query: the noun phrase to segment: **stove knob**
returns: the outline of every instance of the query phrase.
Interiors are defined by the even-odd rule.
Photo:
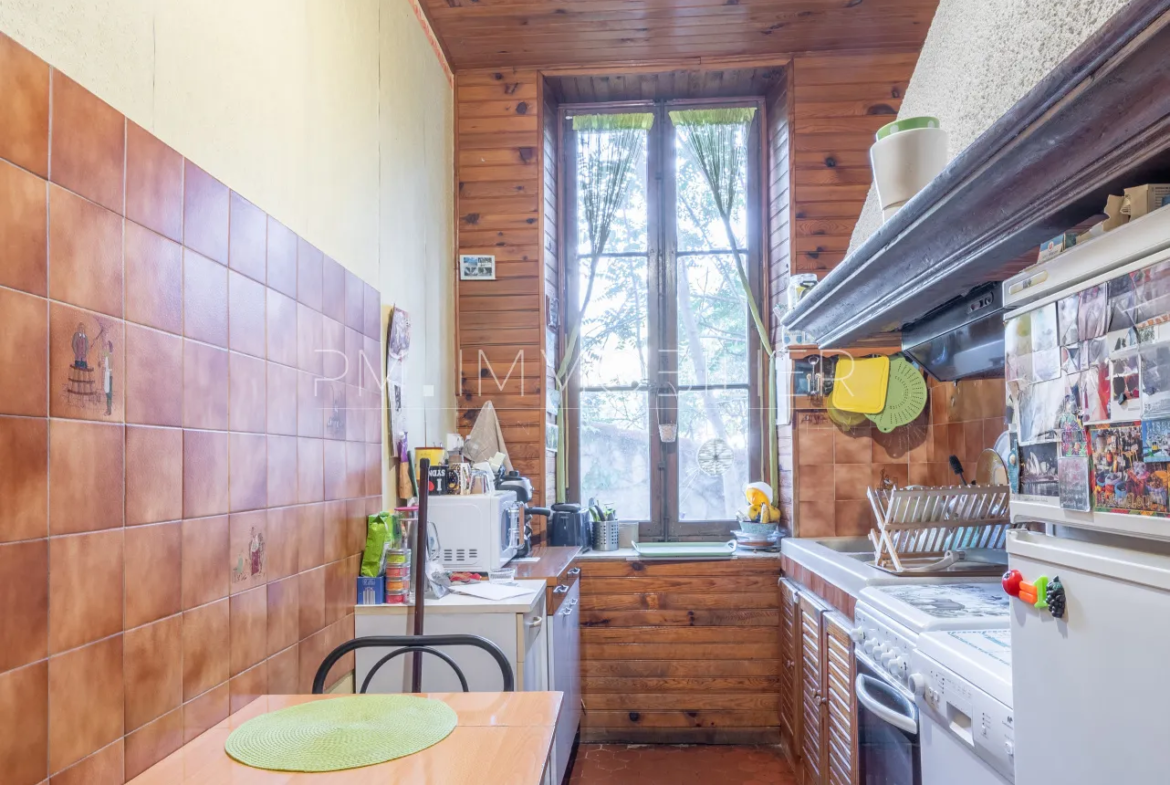
[[[1005,752],[1009,757],[1014,758],[1014,742],[1010,739],[1005,740]]]
[[[906,671],[906,663],[901,657],[894,657],[887,666],[887,670],[893,675],[900,677]]]
[[[862,644],[866,639],[866,634],[864,629],[860,627],[857,627],[850,631],[850,639],[856,644]]]
[[[925,689],[925,679],[921,674],[915,673],[909,676],[909,685],[913,693],[917,696],[923,696]]]
[[[890,670],[892,664],[897,658],[897,651],[891,648],[887,648],[887,650],[882,654],[881,661],[882,666]]]

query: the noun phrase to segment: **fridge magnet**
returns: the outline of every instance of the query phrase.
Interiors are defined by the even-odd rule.
[[[1078,330],[1079,295],[1073,294],[1057,302],[1057,311],[1059,340],[1060,346],[1070,346],[1076,344],[1080,341]]]
[[[1108,304],[1109,314],[1107,330],[1111,332],[1135,327],[1136,298],[1133,278],[1127,274],[1111,279],[1108,283]]]
[[[1064,509],[1083,511],[1090,511],[1089,459],[1085,457],[1060,457],[1058,461],[1058,478],[1060,506]]]
[[[1021,465],[1019,480],[1022,494],[1028,496],[1059,497],[1060,493],[1057,465],[1057,442],[1047,442],[1030,445],[1024,445],[1019,448]]]
[[[1152,420],[1143,420],[1141,424],[1142,434],[1143,460],[1147,463],[1170,463],[1170,419],[1154,419]]]
[[[1057,321],[1057,310],[1055,304],[1050,304],[1032,312],[1030,328],[1031,334],[1031,352],[1040,352],[1058,348]]]
[[[1007,463],[1009,486],[1012,493],[1019,493],[1020,489],[1020,449],[1017,434],[1013,432],[1009,434],[1009,453]]]
[[[1085,430],[1080,427],[1066,427],[1061,430],[1059,446],[1059,458],[1071,457],[1087,458],[1089,454],[1087,436]]]
[[[1110,361],[1110,419],[1135,419],[1141,416],[1142,405],[1139,382],[1139,358],[1136,353]]]
[[[1142,347],[1139,352],[1141,391],[1141,409],[1143,417],[1154,417],[1170,415],[1170,344],[1157,344]]]
[[[1078,337],[1082,342],[1103,336],[1106,331],[1106,320],[1108,301],[1107,289],[1105,285],[1098,285],[1084,290],[1079,293],[1078,321]]]
[[[466,255],[460,255],[460,280],[471,281],[496,281],[496,260],[494,255]]]

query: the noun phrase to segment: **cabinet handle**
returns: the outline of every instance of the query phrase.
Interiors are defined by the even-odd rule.
[[[568,575],[573,575],[575,576],[581,573],[581,567],[574,567],[568,570]]]
[[[569,585],[558,585],[554,590],[554,594],[567,594],[570,589]]]
[[[535,617],[534,619],[528,620],[525,623],[527,627],[534,628],[539,627],[543,624],[544,617]]]

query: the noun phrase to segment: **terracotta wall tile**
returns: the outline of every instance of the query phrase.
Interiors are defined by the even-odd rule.
[[[297,404],[299,372],[293,368],[275,363],[270,361],[267,365],[267,433],[294,436],[297,432]]]
[[[126,736],[125,743],[125,776],[126,782],[137,776],[182,746],[183,742],[183,711],[177,708]]]
[[[348,536],[345,499],[336,501],[327,501],[323,506],[323,556],[326,563],[344,559],[349,555],[347,540]]]
[[[166,426],[178,426],[182,424],[183,396],[183,338],[127,323],[125,328],[126,334],[125,405],[127,422]]]
[[[320,377],[322,370],[322,316],[307,306],[298,303],[297,310],[297,336],[298,368]]]
[[[359,384],[364,390],[373,391],[379,389],[380,383],[383,378],[381,356],[378,341],[372,338],[364,338],[363,343],[363,354],[360,367]]]
[[[327,655],[332,649],[330,632],[326,628],[321,630],[305,638],[299,645],[299,655],[300,673],[298,679],[298,691],[302,693],[310,693],[312,689],[314,678],[319,667]]]
[[[129,629],[178,613],[182,607],[182,522],[132,527],[125,529],[125,627]]]
[[[346,442],[346,476],[345,495],[349,498],[365,495],[365,445],[357,442]]]
[[[297,302],[271,289],[267,292],[267,359],[288,366],[296,367],[298,363],[297,332]]]
[[[268,579],[268,563],[270,551],[270,545],[268,537],[268,510],[258,510],[252,512],[232,514],[229,519],[230,533],[230,546],[228,567],[230,574],[230,594],[235,594],[264,585]]]
[[[364,286],[364,297],[363,312],[364,332],[366,336],[376,340],[380,340],[381,328],[381,300],[379,292],[367,282]]]
[[[324,560],[323,554],[324,544],[324,504],[309,504],[298,508],[299,527],[298,532],[298,570],[302,572],[321,566]]]
[[[190,161],[185,161],[184,184],[184,245],[202,255],[223,265],[228,263],[229,192],[228,188]]]
[[[258,698],[268,694],[267,689],[268,676],[266,663],[262,662],[257,665],[232,678],[229,683],[230,706],[229,711],[234,714]]]
[[[323,262],[323,253],[302,239],[298,239],[297,258],[297,298],[299,302],[319,312],[322,308]]]
[[[299,665],[299,646],[295,644],[275,654],[267,661],[268,675],[268,693],[278,695],[298,693]]]
[[[263,285],[233,271],[229,273],[229,345],[231,349],[260,358],[266,357],[266,290]]]
[[[834,499],[835,477],[834,467],[830,465],[809,465],[801,469],[797,483],[800,498],[804,501],[827,501]]]
[[[180,707],[182,700],[183,678],[182,657],[183,653],[182,616],[174,615],[157,622],[129,630],[124,634],[125,729],[130,732]]]
[[[235,192],[230,194],[229,259],[229,267],[263,284],[266,279],[267,229],[267,217],[264,212]]]
[[[49,429],[50,451],[50,533],[63,534],[119,527],[123,525],[124,430],[121,425],[64,420],[51,420]]]
[[[125,316],[127,320],[176,334],[182,333],[183,277],[182,246],[129,221],[125,224],[124,249],[125,279]]]
[[[322,433],[327,440],[345,441],[347,433],[347,415],[346,386],[341,382],[329,382],[319,379],[318,386],[318,394],[321,404]]]
[[[52,654],[72,649],[122,631],[123,627],[124,577],[123,529],[116,529],[97,533],[50,538],[49,553],[49,600],[50,604],[49,649]]]
[[[48,536],[48,420],[0,416],[0,499],[4,499],[4,514],[0,516],[0,543]]]
[[[265,433],[267,425],[267,364],[264,360],[232,352],[229,358],[229,420],[231,430],[244,432]]]
[[[120,634],[53,657],[49,661],[49,770],[57,772],[121,737],[124,731],[123,641]]]
[[[346,448],[345,442],[326,440],[324,444],[324,456],[323,460],[324,476],[324,498],[328,500],[347,499]]]
[[[229,640],[230,630],[229,601],[225,599],[187,611],[182,614],[183,678],[183,700],[188,701],[221,683],[226,683],[229,673],[229,646],[224,644]]]
[[[321,382],[318,376],[300,370],[297,375],[297,435],[305,437],[322,438],[325,417],[323,416],[324,400],[320,395],[321,391]]]
[[[54,774],[51,778],[50,785],[119,785],[125,781],[124,768],[124,741],[120,738],[115,741],[84,758],[70,767]]]
[[[117,214],[54,185],[49,190],[49,289],[51,298],[120,318],[123,312],[122,220]]]
[[[142,523],[156,523],[160,521],[176,521],[183,516],[183,433],[177,428],[147,428],[131,426],[126,429],[126,525],[130,526]]]
[[[267,655],[267,590],[264,585],[232,596],[230,602],[230,630],[231,636],[230,667],[231,675],[235,676],[262,661]]]
[[[126,132],[126,217],[176,242],[182,241],[184,163],[182,156],[135,123],[128,121]]]
[[[47,777],[48,735],[48,665],[45,660],[23,668],[0,673],[0,760],[4,761],[5,776],[15,785],[35,785]],[[0,37],[0,58],[3,57],[3,37]],[[4,74],[2,58],[0,60],[0,75]]]
[[[267,268],[267,285],[291,298],[295,298],[297,293],[297,235],[269,215],[268,222]]]
[[[227,430],[229,423],[229,356],[226,350],[184,339],[183,390],[183,426],[189,428]]]
[[[296,437],[268,436],[268,505],[273,506],[283,506],[297,503],[297,457],[298,449]]]
[[[381,464],[382,453],[381,445],[373,444],[365,444],[366,461],[365,466],[365,493],[380,497],[383,491]]]
[[[369,513],[366,508],[366,503],[364,499],[351,498],[347,502],[347,549],[352,555],[363,551],[367,538],[367,517]]]
[[[120,320],[52,302],[49,315],[50,345],[49,366],[50,416],[121,422],[124,418],[124,323]]]
[[[32,171],[44,178],[48,176],[50,67],[46,63],[6,35],[0,34],[0,94],[5,97],[5,121],[0,127],[0,157]]]
[[[334,561],[325,565],[325,622],[330,625],[342,619],[353,604],[352,597],[354,593],[354,577],[348,571],[348,564],[344,561]]]
[[[346,383],[353,387],[358,387],[363,376],[364,337],[354,329],[347,327],[345,331],[346,377]]]
[[[830,537],[835,535],[835,502],[829,501],[805,501],[801,500],[798,507],[798,516],[799,532],[801,537]]]
[[[345,294],[345,317],[344,321],[347,327],[359,332],[363,332],[365,327],[364,313],[365,285],[360,278],[346,269]]]
[[[269,509],[266,546],[268,560],[266,567],[268,580],[273,581],[295,574],[299,568],[300,515],[297,506]]]
[[[368,422],[373,419],[373,413],[367,411],[365,407],[365,394],[360,388],[347,385],[346,390],[346,429],[345,440],[353,442],[364,441]]]
[[[47,196],[46,181],[0,160],[0,245],[5,251],[5,263],[0,266],[0,285],[6,286],[42,296],[47,295]],[[0,59],[3,59],[3,43],[0,41]],[[0,80],[4,80],[2,64],[0,65]]]
[[[836,536],[865,536],[875,524],[874,515],[868,501],[860,500],[837,500],[835,504],[835,524]]]
[[[267,642],[269,654],[275,654],[283,649],[296,643],[299,639],[299,578],[295,574],[284,579],[268,583],[265,589],[267,593]]]
[[[120,214],[123,210],[125,143],[125,118],[113,108],[59,71],[54,70],[52,77],[51,181]]]
[[[229,438],[230,488],[230,509],[234,512],[257,509],[267,505],[267,480],[268,476],[266,448],[267,436],[259,434],[231,433]]]
[[[297,450],[297,501],[302,504],[323,501],[324,497],[323,488],[323,439],[299,438]]]
[[[229,509],[228,479],[229,475],[229,445],[227,433],[188,430],[184,434],[184,460],[183,503],[184,517],[201,517],[226,513]]]
[[[343,324],[328,317],[322,317],[322,369],[321,374],[326,379],[343,383],[346,377],[345,328]]]
[[[338,323],[344,323],[346,310],[345,289],[345,268],[334,260],[326,256],[323,261],[322,311],[324,315]]]
[[[49,599],[48,590],[49,548],[46,539],[19,543],[0,545],[0,672],[25,665],[47,656],[48,649]],[[4,744],[4,734],[0,732],[0,749]],[[4,724],[3,714],[0,710],[0,727]]]
[[[184,335],[189,338],[227,348],[228,344],[228,271],[212,260],[189,250],[184,250],[184,287],[183,292],[184,314]]]
[[[368,407],[365,411],[365,438],[368,443],[382,446],[384,429],[383,422],[383,394],[379,391],[367,391],[364,398]]]
[[[833,468],[835,479],[835,494],[833,498],[839,501],[844,500],[864,500],[871,479],[872,465],[868,463],[860,464],[848,464],[838,463]],[[802,492],[801,499],[806,498]]]
[[[229,702],[229,688],[226,681],[183,706],[184,743],[191,741],[228,716]]]
[[[825,430],[811,430],[798,433],[798,462],[800,466],[813,465],[831,465],[834,461],[834,444],[833,431]]]
[[[299,633],[302,639],[315,633],[324,627],[324,604],[325,576],[323,566],[298,574],[299,624]]]
[[[861,428],[846,432],[834,428],[833,432],[834,444],[834,463],[870,463],[872,459],[872,429]]]
[[[891,485],[898,487],[906,487],[909,483],[909,465],[905,463],[896,464],[876,463],[871,466],[871,474],[870,485],[874,487],[884,487]]]
[[[226,516],[186,520],[182,522],[181,583],[183,609],[189,609],[228,596],[230,576],[229,569],[229,522]]]

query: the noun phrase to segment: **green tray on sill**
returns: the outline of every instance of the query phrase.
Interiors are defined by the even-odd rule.
[[[684,542],[662,543],[634,543],[633,547],[642,559],[671,559],[700,560],[729,559],[734,556],[736,549],[734,541],[728,542]]]

